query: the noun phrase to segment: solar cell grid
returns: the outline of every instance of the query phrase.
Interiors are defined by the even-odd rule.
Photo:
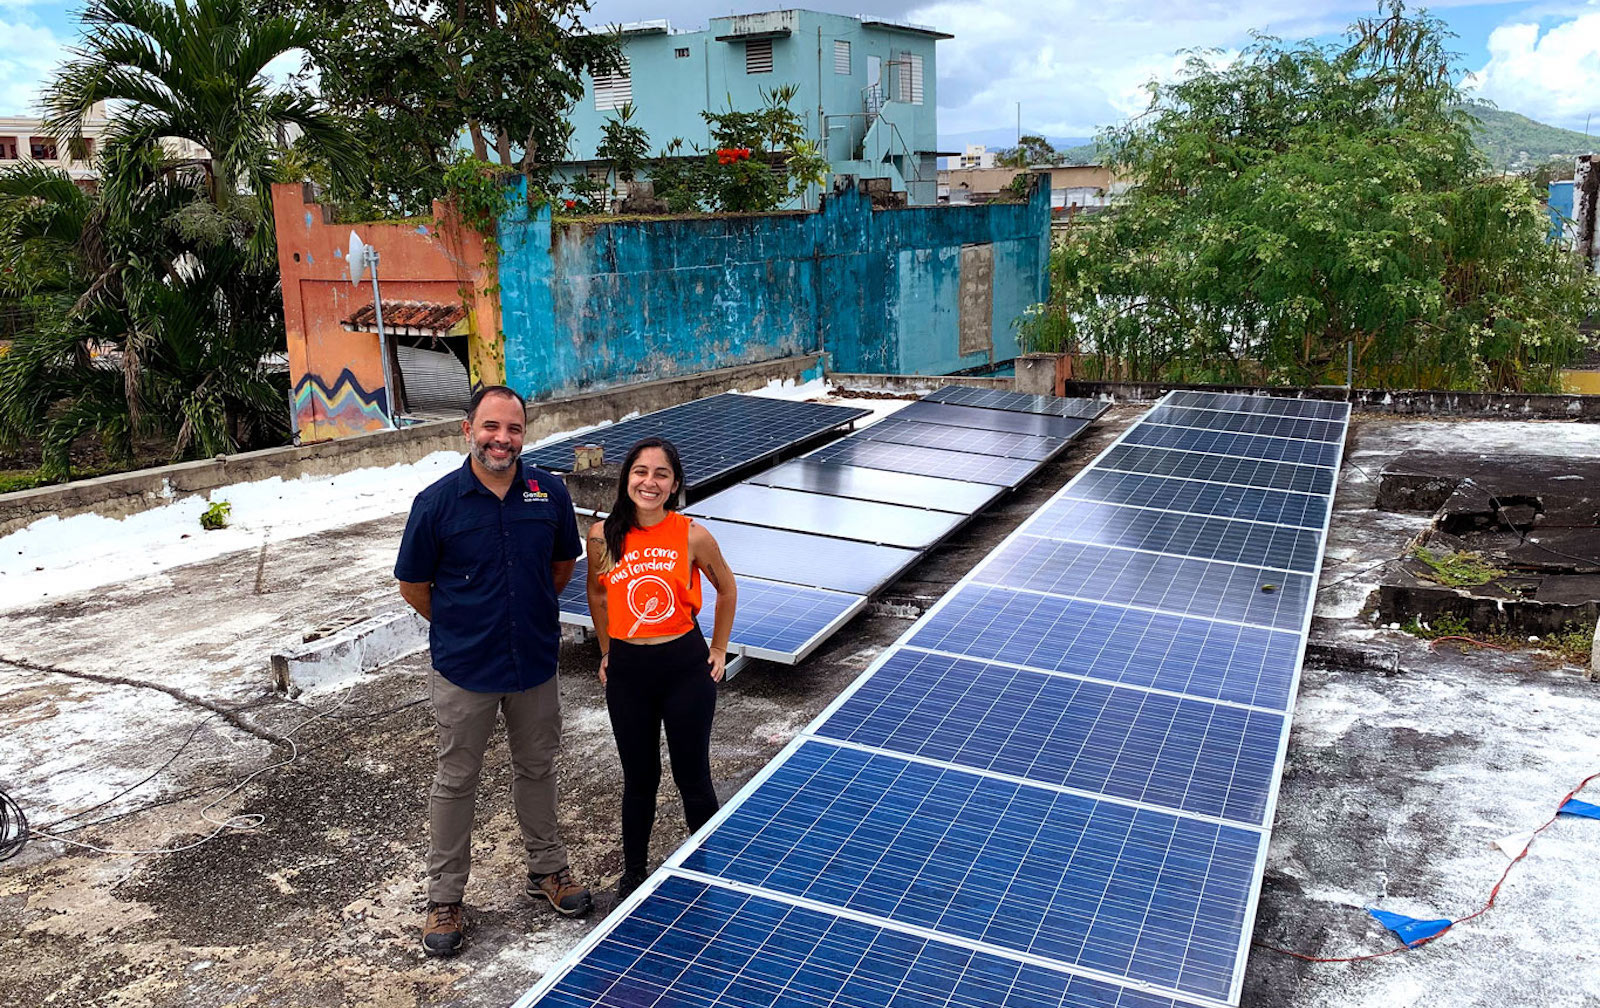
[[[1176,477],[1321,495],[1331,492],[1337,474],[1331,469],[1149,447],[1124,442],[1110,449],[1099,461],[1100,468]]]
[[[1021,536],[1000,546],[974,571],[973,580],[979,583],[1029,589],[1087,600],[1131,604],[1183,615],[1201,616],[1296,631],[1301,628],[1309,602],[1311,578],[1300,574],[1138,552],[1086,544]]]
[[[1341,421],[1349,416],[1349,404],[1324,400],[1298,399],[1240,394],[1191,391],[1173,391],[1164,401],[1171,406],[1200,408],[1223,411]]]
[[[716,539],[723,555],[735,573],[865,595],[873,593],[920,557],[918,551],[786,530],[707,519],[697,519]]]
[[[1159,405],[1149,412],[1144,419],[1152,423],[1163,423],[1194,428],[1223,430],[1302,439],[1335,442],[1342,441],[1345,427],[1343,422],[1243,413],[1220,412],[1209,410]]]
[[[869,414],[869,410],[730,393],[723,394],[682,404],[528,450],[522,456],[534,464],[560,473],[572,470],[575,446],[595,442],[604,446],[606,459],[619,463],[634,443],[645,436],[663,436],[673,440],[682,453],[687,484],[690,488]]]
[[[1299,653],[1299,638],[1293,633],[1152,612],[971,583],[955,592],[917,628],[908,642],[913,646],[1127,684],[1281,710],[1288,706]]]
[[[1294,493],[1210,483],[1178,478],[1096,469],[1085,470],[1065,492],[1065,499],[1096,500],[1119,504],[1292,526],[1319,531],[1328,512],[1329,502],[1326,498]]]
[[[1258,826],[1264,823],[1284,717],[1277,714],[902,648],[862,683],[814,734],[925,758]]]
[[[805,457],[820,461],[846,464],[1010,487],[1018,485],[1036,470],[1038,464],[1033,461],[880,442],[871,442],[852,437],[821,448]]]
[[[905,420],[1028,434],[1066,439],[1081,431],[1087,423],[1085,419],[990,409],[919,400],[896,411],[894,416]]]
[[[990,504],[1002,491],[996,486],[858,466],[821,462],[811,459],[796,459],[763,473],[750,477],[747,482],[762,485],[783,487],[836,496],[931,508],[962,514],[971,514]]]
[[[669,877],[647,896],[637,910],[595,945],[594,952],[567,972],[539,1000],[519,1002],[518,1008],[581,1008],[661,1004],[684,1008],[784,1005],[788,1008],[1181,1008],[1190,1003],[866,923],[684,877]]]
[[[1319,549],[1318,535],[1310,530],[1150,510],[1063,498],[1041,509],[1025,529],[1029,535],[1182,555],[1311,573],[1316,569]]]
[[[918,422],[892,416],[862,429],[854,436],[854,440],[881,441],[1026,459],[1043,460],[1058,452],[1067,442],[1059,438]]]
[[[986,389],[951,385],[929,393],[923,398],[929,401],[1011,411],[1090,419],[1098,417],[1108,408],[1108,404],[1087,399],[1032,395],[997,389]]]
[[[1142,423],[1129,430],[1126,441],[1130,443],[1242,457],[1320,466],[1334,466],[1340,458],[1340,445],[1335,442],[1310,441],[1259,435],[1169,426],[1155,423]]]
[[[1191,994],[1225,998],[1232,983],[1262,833],[865,752],[808,741],[797,748],[682,860],[684,868],[1070,964],[1098,969]]]
[[[822,495],[780,488],[741,483],[692,505],[687,514],[795,530],[871,543],[923,549],[942,539],[966,518],[948,512]]]

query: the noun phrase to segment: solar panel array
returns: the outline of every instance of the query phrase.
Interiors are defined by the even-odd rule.
[[[1333,494],[1274,477],[1232,484],[1233,463],[1255,463],[1263,476],[1294,467],[1335,471],[1349,414],[1342,404],[1175,392],[1011,535],[885,653],[657,873],[518,1005],[1052,1005],[1061,1008],[1173,1008],[1237,1003],[1304,644]],[[1165,435],[1154,428],[1246,434],[1209,454],[1216,466],[1175,476],[1159,456],[1130,456],[1120,449]],[[1320,464],[1266,458],[1286,436],[1333,448]],[[1286,435],[1276,419],[1315,422]],[[1150,453],[1183,454],[1191,449],[1151,446]]]
[[[870,414],[864,409],[731,393],[725,393],[671,407],[527,450],[522,457],[534,464],[561,474],[572,470],[576,446],[600,443],[606,459],[620,462],[634,443],[647,436],[666,437],[683,450],[687,492],[705,483],[773,457],[792,446],[820,436]]]
[[[732,653],[792,664],[804,659],[874,594],[1011,485],[1027,477],[1057,453],[1105,407],[1097,405],[1083,417],[1064,418],[1040,411],[1046,397],[1011,396],[1006,401],[1029,409],[990,408],[917,402],[813,455],[756,475],[697,502],[686,511],[711,530],[739,580],[740,598],[731,641]],[[928,453],[929,472],[851,464],[826,452],[852,446]],[[972,481],[950,473],[948,462],[956,456],[1007,469],[1006,482]],[[583,578],[576,575],[561,601],[564,622],[589,626]],[[916,445],[867,442],[886,433],[915,437]],[[905,421],[901,415],[927,407],[938,422]],[[714,613],[709,595],[701,611],[701,625],[709,634]],[[699,452],[698,442],[679,444],[687,467]]]

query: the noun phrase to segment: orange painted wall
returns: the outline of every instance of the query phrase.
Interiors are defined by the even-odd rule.
[[[419,300],[466,305],[469,322],[469,355],[474,383],[503,382],[503,351],[495,265],[483,236],[461,224],[449,207],[434,203],[434,218],[335,225],[328,209],[316,203],[310,184],[281,184],[272,186],[290,368],[296,414],[302,444],[384,428],[387,406],[377,334],[344,331],[339,320],[372,301],[371,278],[352,286],[345,256],[352,230],[380,254],[380,284],[383,300]]]

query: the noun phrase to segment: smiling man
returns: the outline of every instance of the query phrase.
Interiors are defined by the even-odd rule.
[[[581,545],[571,501],[564,484],[551,473],[522,463],[525,401],[509,387],[488,385],[474,394],[462,425],[470,454],[461,467],[421,492],[413,503],[394,571],[403,597],[430,623],[431,696],[438,728],[438,764],[429,802],[428,905],[422,941],[427,954],[454,955],[462,946],[468,924],[462,904],[471,864],[470,844],[477,784],[487,743],[499,714],[504,714],[513,770],[513,800],[526,853],[528,895],[545,899],[563,915],[580,915],[592,907],[589,891],[574,880],[557,833],[555,759],[561,734],[556,666],[559,644],[558,595],[572,575]]]

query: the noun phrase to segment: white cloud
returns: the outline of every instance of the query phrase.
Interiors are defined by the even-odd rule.
[[[1488,39],[1489,61],[1477,74],[1477,93],[1502,107],[1544,122],[1582,130],[1587,116],[1592,116],[1591,131],[1600,126],[1600,10],[1583,14],[1544,30],[1536,23],[1506,24],[1494,30]]]
[[[1015,0],[1005,6],[975,4],[962,0],[937,0],[909,11],[906,18],[951,32],[956,38],[939,43],[940,133],[954,133],[1010,125],[1020,100],[1024,129],[1059,136],[1090,135],[1097,128],[1142,112],[1149,102],[1145,84],[1152,78],[1172,80],[1188,57],[1182,51],[1208,47],[1222,50],[1220,59],[1232,59],[1249,40],[1253,28],[1291,40],[1340,31],[1358,12],[1343,0],[1303,3],[1292,16],[1271,0],[1193,3],[1164,0],[1136,4],[1115,0]]]
[[[6,45],[0,49],[0,115],[37,115],[39,94],[43,87],[53,76],[64,54],[64,46],[49,29],[41,26],[9,22],[0,18],[0,38],[6,39]]]

